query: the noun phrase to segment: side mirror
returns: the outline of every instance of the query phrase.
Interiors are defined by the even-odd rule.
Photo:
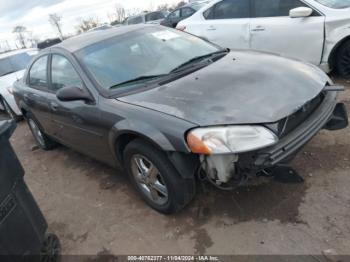
[[[313,13],[313,9],[312,9],[308,7],[297,7],[299,8],[295,8],[291,10],[290,11],[289,16],[292,18],[297,18],[308,17]]]
[[[84,88],[76,87],[63,87],[57,91],[56,95],[58,99],[59,100],[65,102],[69,101],[73,101],[82,100],[86,102],[93,102],[94,100],[90,93],[85,89]]]

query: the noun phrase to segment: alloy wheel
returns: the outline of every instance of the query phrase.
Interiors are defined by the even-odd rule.
[[[146,197],[153,202],[158,205],[163,205],[167,203],[168,199],[168,189],[161,174],[155,165],[148,159],[144,156],[140,155],[134,155],[131,159],[131,167],[132,173],[138,186]]]

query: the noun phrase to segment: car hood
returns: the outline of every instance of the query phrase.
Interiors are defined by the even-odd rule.
[[[327,75],[315,66],[294,60],[287,59],[274,55],[251,51],[232,51],[223,58],[191,74],[170,83],[145,91],[118,98],[122,101],[168,114],[202,126],[237,124],[270,123],[276,122],[300,109],[305,103],[316,97],[330,80]]]

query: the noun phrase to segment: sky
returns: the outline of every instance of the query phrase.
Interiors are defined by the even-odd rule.
[[[143,10],[150,10],[156,8],[158,5],[167,3],[172,4],[179,2],[179,0],[1,0],[0,5],[0,44],[7,40],[13,45],[16,36],[12,33],[13,28],[18,25],[22,25],[26,27],[29,32],[35,37],[40,40],[52,37],[58,37],[57,30],[49,23],[48,18],[49,14],[56,13],[62,17],[62,28],[63,34],[73,34],[76,30],[75,28],[81,18],[98,17],[100,22],[111,22],[108,16],[117,4],[122,5],[126,10],[135,11],[136,9]]]

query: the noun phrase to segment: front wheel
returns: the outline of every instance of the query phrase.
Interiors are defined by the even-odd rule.
[[[350,41],[347,41],[341,46],[337,54],[336,61],[336,67],[338,72],[340,76],[346,79],[350,79]]]
[[[194,179],[183,179],[166,156],[164,152],[147,143],[142,140],[137,139],[128,144],[124,152],[124,163],[131,181],[146,203],[154,209],[163,214],[171,214],[180,210],[191,201],[195,193],[195,184]]]

